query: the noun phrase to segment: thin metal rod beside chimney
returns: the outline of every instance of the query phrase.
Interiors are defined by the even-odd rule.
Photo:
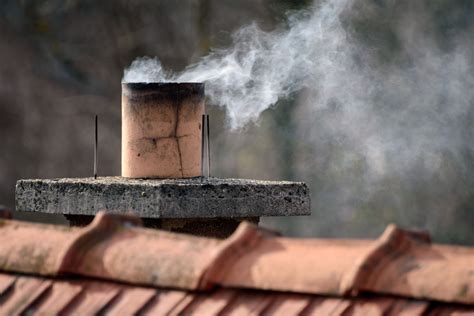
[[[94,149],[94,179],[97,179],[98,158],[98,115],[95,115],[95,130]]]
[[[206,123],[207,131],[207,159],[208,167],[207,173],[208,179],[210,176],[210,166],[211,162],[210,151],[210,129],[209,124],[210,126],[209,120],[209,116],[207,113],[206,117],[207,125]]]
[[[205,128],[206,118],[205,114],[202,115],[201,132],[201,176],[203,179],[204,175],[204,163],[205,139]]]

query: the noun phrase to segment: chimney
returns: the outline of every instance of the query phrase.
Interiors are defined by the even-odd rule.
[[[310,199],[307,185],[300,182],[251,180],[245,179],[224,179],[203,176],[203,136],[204,92],[204,83],[122,83],[122,176],[116,177],[18,180],[16,187],[16,211],[63,214],[73,226],[82,226],[91,222],[95,214],[101,210],[113,213],[133,213],[139,216],[147,227],[211,237],[224,238],[232,234],[240,222],[245,220],[257,223],[262,216],[310,215]]]
[[[122,83],[122,176],[129,178],[188,178],[201,176],[201,152],[202,116],[204,112],[204,84],[200,83]]]

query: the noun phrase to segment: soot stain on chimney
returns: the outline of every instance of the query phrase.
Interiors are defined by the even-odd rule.
[[[184,178],[183,164],[181,151],[180,144],[178,137],[178,127],[180,119],[180,108],[182,103],[179,99],[175,99],[175,105],[176,112],[175,117],[176,117],[175,121],[174,136],[175,141],[176,141],[179,159],[181,176],[183,176]]]

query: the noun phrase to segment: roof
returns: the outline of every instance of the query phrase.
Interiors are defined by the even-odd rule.
[[[91,315],[96,314],[125,315],[139,314],[144,315],[215,315],[219,314],[230,315],[296,315],[300,314],[311,315],[445,315],[455,311],[459,315],[473,311],[472,307],[391,297],[368,295],[353,297],[334,297],[306,294],[285,293],[260,290],[217,288],[205,292],[185,291],[179,290],[136,286],[86,279],[69,278],[65,279],[26,276],[0,273],[0,315],[25,314],[49,315],[60,314]]]
[[[99,213],[89,227],[79,228],[29,223],[10,220],[0,220],[0,235],[5,242],[0,242],[0,314],[13,314],[27,311],[52,313],[72,311],[82,314],[105,312],[128,314],[143,312],[154,314],[174,313],[201,314],[244,312],[271,314],[341,314],[352,313],[366,315],[371,311],[377,314],[406,312],[410,314],[435,313],[451,310],[461,312],[474,311],[474,248],[432,244],[427,233],[403,230],[391,224],[378,240],[348,240],[294,239],[282,237],[248,223],[243,223],[232,236],[224,240],[184,235],[140,227],[140,220],[135,217]]]

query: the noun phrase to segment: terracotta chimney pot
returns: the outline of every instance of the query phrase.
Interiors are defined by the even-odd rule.
[[[122,83],[122,176],[130,178],[187,178],[201,176],[201,124],[204,111],[204,83]]]

